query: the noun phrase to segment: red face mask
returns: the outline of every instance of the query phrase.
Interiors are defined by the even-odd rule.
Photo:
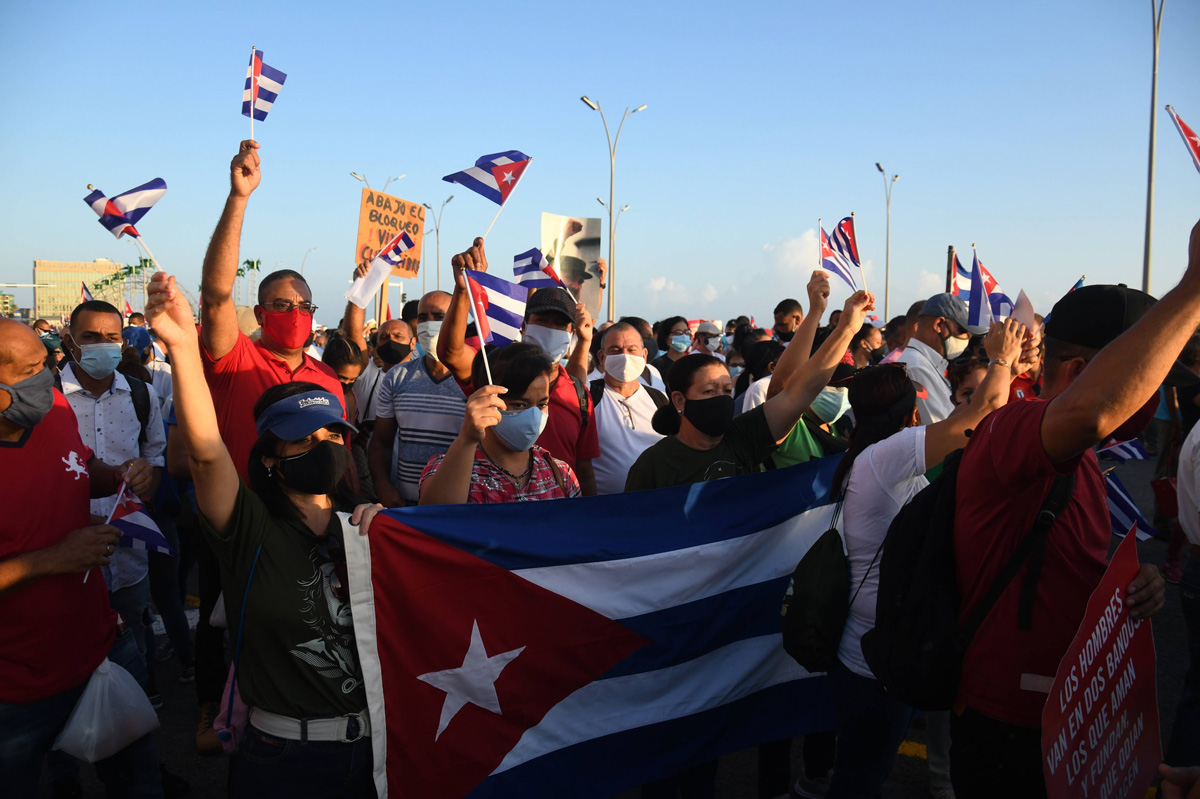
[[[307,339],[312,327],[312,314],[306,314],[298,308],[288,312],[273,312],[257,306],[262,313],[262,328],[265,335],[285,349],[296,350],[301,349]]]

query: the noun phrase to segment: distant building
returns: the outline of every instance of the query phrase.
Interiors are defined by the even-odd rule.
[[[123,294],[120,285],[112,286],[101,292],[91,288],[102,279],[122,269],[122,264],[104,259],[97,259],[92,262],[72,262],[41,260],[34,260],[34,283],[42,285],[49,284],[49,288],[34,288],[34,313],[36,318],[44,318],[55,323],[68,316],[80,301],[82,285],[87,284],[95,299],[105,300],[123,309]]]
[[[13,317],[17,311],[17,305],[14,297],[10,294],[0,293],[0,317]]]

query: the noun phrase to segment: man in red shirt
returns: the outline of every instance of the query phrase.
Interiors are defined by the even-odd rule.
[[[1059,300],[1046,327],[1042,398],[1010,404],[988,416],[969,439],[959,470],[954,545],[962,597],[959,621],[964,624],[1029,530],[1056,475],[1074,475],[1072,498],[1046,536],[1040,575],[1026,595],[1024,577],[1034,559],[1027,560],[996,602],[968,646],[952,730],[952,781],[958,798],[1045,796],[1041,754],[1041,713],[1059,663],[1074,636],[1090,596],[1106,568],[1111,529],[1104,482],[1092,447],[1114,434],[1129,440],[1148,423],[1158,391],[1191,333],[1200,325],[1200,226],[1191,233],[1188,268],[1178,286],[1159,300],[1125,286],[1097,285],[1078,289]],[[1155,565],[1145,565],[1126,591],[1126,604],[1135,619],[1153,615],[1164,605],[1164,582]],[[1031,614],[1022,621],[1022,594],[1030,600]]]
[[[551,386],[548,422],[537,442],[555,457],[567,463],[575,472],[583,495],[590,496],[597,494],[592,459],[601,455],[593,405],[586,384],[586,360],[592,335],[592,321],[583,305],[572,303],[564,289],[556,287],[536,291],[529,297],[521,339],[539,345],[555,365],[557,376]],[[441,328],[437,346],[438,357],[463,385],[470,382],[475,351],[465,343],[469,302],[461,273],[463,268],[487,271],[487,261],[482,238],[476,238],[469,251],[453,256],[455,286],[450,305]],[[566,367],[561,364],[573,333],[578,333],[579,341]],[[472,387],[465,393],[472,394],[476,387]],[[572,373],[579,375],[577,384]]]
[[[261,181],[259,146],[254,140],[244,140],[230,167],[231,190],[203,262],[201,318],[202,356],[218,416],[218,426],[240,476],[246,481],[248,456],[257,436],[251,409],[266,388],[285,382],[308,381],[341,398],[341,383],[331,368],[304,353],[305,342],[311,331],[314,311],[311,291],[303,276],[292,270],[280,270],[266,275],[259,285],[255,316],[262,328],[260,339],[256,344],[239,331],[232,291],[237,275],[241,228],[249,197]]]
[[[23,797],[35,794],[42,760],[66,722],[93,671],[107,657],[135,669],[141,657],[130,633],[119,635],[100,566],[107,564],[121,536],[111,525],[92,525],[89,498],[113,495],[124,479],[138,492],[148,488],[153,470],[143,458],[116,467],[98,460],[80,439],[76,417],[45,367],[45,347],[34,331],[15,321],[0,319],[0,481],[9,500],[0,519],[0,782],[6,795]],[[104,782],[161,780],[149,735],[131,747],[139,749],[136,766],[128,749],[97,766]]]

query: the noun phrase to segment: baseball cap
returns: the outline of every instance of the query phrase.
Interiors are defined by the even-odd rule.
[[[526,306],[526,320],[534,313],[556,312],[565,316],[568,322],[574,323],[575,317],[575,307],[576,303],[572,301],[569,294],[563,287],[557,287],[539,289],[533,292]]]
[[[968,309],[966,303],[960,298],[950,293],[942,293],[931,296],[925,303],[918,315],[925,316],[943,317],[952,320],[973,336],[989,332],[989,326],[973,326],[968,324]]]
[[[1157,301],[1153,296],[1123,284],[1099,284],[1085,286],[1068,293],[1055,304],[1045,323],[1044,336],[1067,343],[1098,350],[1106,346],[1135,324]],[[1200,382],[1200,376],[1176,360],[1164,382],[1173,387],[1187,386]]]
[[[151,346],[151,336],[145,328],[134,326],[123,328],[121,336],[127,345],[136,349],[140,352]]]
[[[341,399],[326,391],[310,391],[281,399],[267,407],[256,421],[257,433],[260,437],[268,430],[284,441],[294,441],[302,439],[319,429],[334,424],[341,425],[353,433],[359,431],[342,417],[343,408]]]
[[[721,330],[713,323],[709,321],[703,321],[699,323],[696,333],[700,334],[721,335]]]

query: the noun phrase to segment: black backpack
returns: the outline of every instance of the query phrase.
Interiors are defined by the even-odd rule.
[[[888,693],[907,705],[927,711],[949,710],[956,699],[964,656],[971,639],[1027,559],[1030,564],[1021,587],[1018,629],[1030,629],[1047,533],[1069,501],[1074,485],[1074,476],[1057,476],[1043,503],[1034,524],[962,627],[957,623],[961,601],[953,543],[957,480],[963,450],[957,450],[945,459],[942,472],[903,507],[888,527],[881,558],[875,627],[863,635],[861,646],[866,663]]]
[[[837,504],[829,529],[814,542],[794,570],[781,607],[783,642],[785,651],[809,672],[824,672],[830,669],[837,658],[837,652],[850,607],[865,582],[866,574],[860,583],[854,597],[850,596],[849,564],[837,525],[845,495]]]
[[[148,435],[147,431],[150,413],[150,403],[147,385],[144,381],[130,376],[125,376],[130,388],[131,398],[135,412],[140,424],[139,443],[143,444],[147,442]],[[54,385],[61,392],[63,387],[59,373],[54,375]]]

